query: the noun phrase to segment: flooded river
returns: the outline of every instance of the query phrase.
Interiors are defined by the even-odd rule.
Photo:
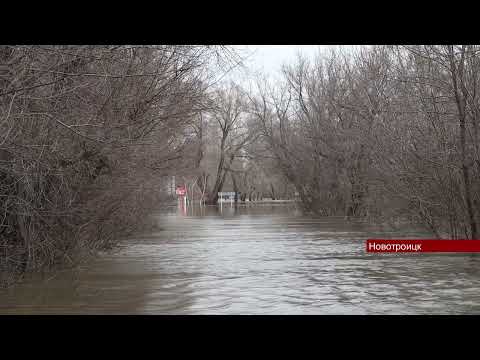
[[[0,314],[473,314],[480,314],[480,257],[464,254],[366,254],[364,241],[368,238],[406,238],[429,237],[428,234],[413,230],[393,231],[339,218],[315,218],[303,215],[292,205],[263,205],[231,207],[227,205],[221,210],[215,207],[180,211],[174,207],[153,215],[159,229],[122,241],[118,249],[102,255],[78,268],[27,282],[7,291],[0,292]]]

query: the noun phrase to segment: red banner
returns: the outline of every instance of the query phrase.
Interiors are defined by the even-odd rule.
[[[480,252],[480,240],[450,240],[428,239],[415,239],[407,240],[399,239],[395,240],[389,239],[368,239],[366,242],[366,251],[374,253],[399,253],[424,252],[465,252],[469,253],[476,252]]]

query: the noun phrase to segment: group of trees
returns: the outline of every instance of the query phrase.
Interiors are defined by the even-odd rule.
[[[438,237],[447,236],[453,238],[478,238],[479,216],[480,165],[478,132],[480,109],[479,95],[480,91],[480,46],[375,46],[348,53],[335,51],[309,62],[300,56],[296,63],[284,67],[281,81],[273,85],[265,83],[260,84],[258,94],[252,98],[253,109],[262,129],[262,137],[266,140],[279,168],[296,188],[306,208],[322,215],[336,215],[382,217],[400,216],[423,223]]]
[[[211,105],[203,115],[200,128],[201,139],[197,138],[198,157],[196,182],[210,204],[217,203],[217,193],[227,185],[232,190],[241,192],[244,198],[289,196],[297,192],[305,209],[323,216],[335,215],[363,217],[381,220],[394,218],[423,223],[436,237],[478,238],[480,214],[479,193],[480,188],[479,127],[480,103],[479,99],[480,47],[471,45],[429,46],[370,46],[351,51],[336,51],[320,54],[311,61],[299,56],[294,63],[285,65],[278,81],[257,80],[255,90],[247,90],[236,84],[223,84],[208,95]]]
[[[257,200],[264,197],[287,196],[288,192],[292,190],[283,174],[277,170],[274,159],[261,139],[261,132],[257,121],[251,108],[251,100],[247,92],[238,85],[232,82],[228,82],[217,86],[214,91],[209,93],[209,101],[210,105],[207,110],[200,114],[192,126],[196,141],[196,149],[191,149],[196,158],[194,169],[188,168],[188,174],[182,174],[182,178],[191,197],[203,201],[208,204],[216,204],[218,200],[218,192],[225,191],[226,188],[239,194],[236,201]]]
[[[163,178],[171,173],[174,167],[188,167],[193,160],[188,151],[194,144],[187,128],[209,105],[205,95],[213,80],[210,69],[225,59],[226,48],[213,46],[1,46],[0,51],[0,273],[5,281],[12,280],[12,275],[70,261],[80,253],[108,246],[114,240],[132,230],[153,206],[157,206],[162,196]]]

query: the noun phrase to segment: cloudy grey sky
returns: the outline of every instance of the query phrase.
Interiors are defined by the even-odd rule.
[[[296,57],[297,53],[301,53],[308,57],[312,57],[321,49],[325,49],[325,46],[311,45],[268,45],[254,46],[248,45],[250,46],[238,46],[239,49],[249,54],[246,62],[246,66],[256,69],[274,72],[280,70],[282,64],[286,62],[292,62]]]
[[[298,52],[312,59],[318,52],[325,52],[332,48],[345,47],[351,48],[352,46],[315,45],[236,45],[235,48],[241,56],[245,58],[244,64],[246,69],[236,69],[226,76],[227,79],[234,79],[242,82],[242,78],[246,78],[256,73],[261,72],[272,78],[277,76],[283,63],[289,63],[294,61]]]

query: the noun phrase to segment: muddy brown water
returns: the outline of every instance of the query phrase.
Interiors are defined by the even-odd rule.
[[[279,205],[231,206],[197,208],[181,211],[174,207],[152,214],[159,228],[122,241],[117,249],[99,256],[78,268],[26,281],[11,289],[0,291],[0,314],[480,314],[480,258],[469,254],[366,254],[364,241],[368,238],[418,238],[431,236],[417,229],[392,230],[342,218],[316,218],[304,215],[293,205]]]

